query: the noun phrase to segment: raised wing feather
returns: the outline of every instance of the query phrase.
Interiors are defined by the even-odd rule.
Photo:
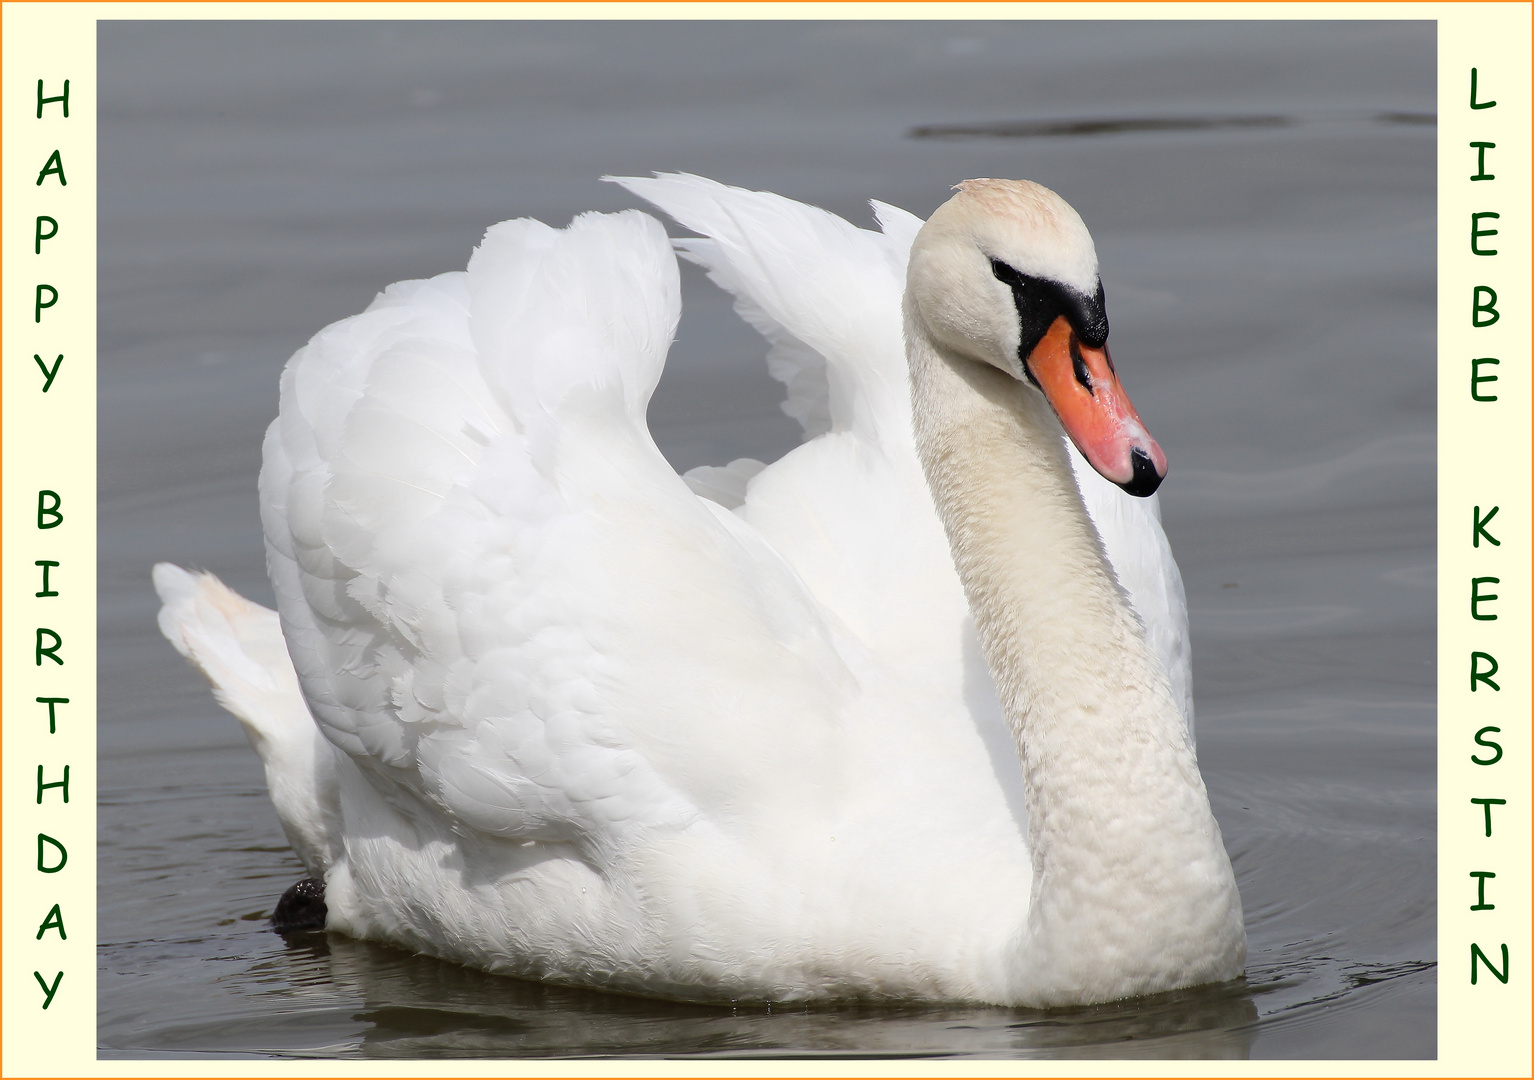
[[[910,438],[909,393],[904,364],[899,307],[904,281],[905,251],[878,232],[861,229],[825,211],[768,192],[748,191],[687,174],[665,174],[652,178],[610,178],[659,207],[682,224],[708,238],[678,240],[678,247],[736,298],[737,311],[774,345],[771,371],[790,387],[789,412],[804,423],[807,439],[823,431],[853,431],[870,440]],[[821,407],[815,382],[826,378],[825,404]]]
[[[962,706],[968,610],[915,453],[901,325],[905,264],[915,218],[892,207],[879,207],[894,235],[861,229],[828,212],[769,193],[741,190],[682,173],[649,178],[619,178],[620,183],[706,238],[677,240],[680,249],[734,296],[737,310],[773,345],[768,360],[788,385],[790,408],[816,377],[824,377],[827,429],[751,478],[738,513],[791,562],[817,599],[893,670],[906,671]],[[976,682],[990,682],[978,654],[970,664]]]
[[[682,828],[739,800],[767,811],[817,786],[815,747],[835,737],[837,711],[855,689],[815,603],[791,569],[760,538],[690,492],[655,449],[643,419],[678,314],[676,263],[655,221],[632,212],[583,216],[562,232],[525,220],[494,227],[464,273],[393,286],[363,314],[326,329],[292,359],[283,379],[281,414],[268,433],[261,488],[270,567],[294,664],[317,721],[389,800],[436,812],[449,828],[512,838],[611,846],[634,828]]]

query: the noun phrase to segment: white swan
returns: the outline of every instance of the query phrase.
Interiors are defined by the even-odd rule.
[[[562,232],[525,219],[494,226],[464,272],[392,286],[364,313],[326,328],[287,365],[261,477],[263,519],[281,620],[203,575],[157,566],[165,635],[207,673],[260,752],[283,827],[310,873],[325,880],[329,928],[510,974],[686,999],[928,998],[1042,1006],[1101,1001],[1239,976],[1246,951],[1239,896],[1194,757],[1182,591],[1150,500],[1133,500],[1089,472],[1080,478],[1103,541],[1084,511],[1056,410],[1100,468],[1131,488],[1152,489],[1166,467],[1110,371],[1095,252],[1077,214],[1049,190],[1024,182],[970,181],[926,223],[877,203],[882,235],[788,200],[684,176],[620,181],[708,239],[679,241],[773,344],[770,360],[810,438],[781,461],[675,474],[652,443],[644,415],[680,311],[676,262],[660,225],[640,212],[581,216]]]

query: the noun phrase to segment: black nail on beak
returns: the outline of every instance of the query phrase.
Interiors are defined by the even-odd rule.
[[[1131,459],[1133,471],[1131,479],[1127,482],[1120,485],[1122,489],[1132,496],[1147,497],[1155,492],[1164,478],[1158,474],[1149,456],[1139,446],[1131,449]]]

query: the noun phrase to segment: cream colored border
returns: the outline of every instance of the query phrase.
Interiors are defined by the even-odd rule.
[[[9,1073],[22,1047],[78,1047],[94,1023],[95,827],[95,150],[95,33],[89,11],[5,6],[0,72],[0,249],[4,267],[0,279],[0,437],[3,505],[0,630],[3,806],[3,892],[0,896],[0,985],[3,989],[4,1064]],[[62,638],[63,666],[33,663],[37,627],[49,627]],[[37,873],[40,831],[65,845],[68,861],[57,874]],[[46,106],[44,120],[20,111],[22,102],[35,111],[39,76],[52,96],[70,79],[69,119],[57,104]],[[37,501],[41,488],[60,494],[64,519],[55,529],[37,529]],[[53,782],[69,767],[68,805],[57,788],[45,792],[42,806],[36,802],[39,764]],[[34,182],[55,149],[60,152],[68,186]],[[32,354],[66,357],[46,395]],[[33,254],[36,216],[49,215],[59,223],[57,235]],[[39,281],[57,288],[58,302],[35,322],[33,306]],[[37,930],[55,903],[60,905],[68,940],[50,930],[38,941]],[[50,983],[63,971],[52,1006],[44,1012],[34,970]],[[38,559],[54,560],[49,586],[61,595],[42,598]],[[55,735],[39,697],[68,697],[58,708]],[[33,1050],[31,1068],[46,1068]]]
[[[1503,942],[1528,977],[1530,950],[1529,864],[1530,844],[1530,401],[1530,10],[1523,5],[1496,10],[1481,9],[1440,24],[1439,53],[1439,781],[1439,915],[1440,1053],[1445,1061],[1482,1061],[1487,1031],[1519,1032],[1523,1076],[1528,1074],[1529,978],[1501,987],[1481,971],[1478,987],[1468,986],[1471,941],[1499,962]],[[1502,356],[1510,378],[1495,383],[1502,391],[1494,403],[1470,399],[1470,358]],[[1471,326],[1472,294],[1481,284],[1510,299],[1508,315],[1479,330]],[[1507,608],[1480,607],[1496,621],[1474,620],[1469,607],[1471,578],[1497,576]],[[1497,726],[1508,735],[1502,760],[1484,768],[1471,762],[1475,731]],[[1472,649],[1497,657],[1500,692],[1470,690],[1468,662]],[[1472,545],[1474,506],[1499,506],[1501,546]],[[1471,253],[1471,214],[1500,213],[1481,227],[1508,222],[1501,246],[1480,241],[1495,257]],[[1487,886],[1512,885],[1503,898],[1487,893],[1496,910],[1471,912],[1477,901],[1472,869],[1497,873]],[[1494,142],[1488,154],[1507,152],[1489,180],[1470,181],[1478,165],[1470,141]],[[1489,839],[1482,834],[1483,809],[1469,802],[1476,797],[1505,798]],[[1496,107],[1471,109],[1470,69],[1478,70],[1477,100]]]
[[[1526,4],[845,4],[187,4],[4,3],[0,82],[0,220],[3,423],[3,612],[0,616],[3,725],[3,906],[1,910],[4,1075],[200,1076],[609,1075],[1124,1075],[1530,1075],[1530,1066],[1530,609],[1530,7]],[[1093,1063],[873,1062],[439,1063],[97,1062],[95,1047],[94,868],[94,394],[95,21],[99,18],[623,18],[1417,18],[1439,22],[1440,342],[1440,1061],[1428,1062]],[[1474,991],[1467,983],[1469,942],[1508,943],[1514,968],[1507,988],[1484,976]],[[70,120],[34,120],[37,77],[72,80]],[[1500,355],[1497,405],[1468,402],[1468,357]],[[1470,649],[1492,651],[1499,662],[1500,695],[1469,694],[1463,670]],[[1470,576],[1500,576],[1497,623],[1471,621],[1466,608]],[[1468,254],[1468,214],[1486,210],[1500,212],[1497,258]],[[1506,757],[1495,767],[1472,766],[1470,732],[1487,724],[1502,726]],[[1469,291],[1477,283],[1496,287],[1502,317],[1495,328],[1468,328]],[[1499,548],[1470,548],[1469,506],[1497,504]],[[33,663],[33,635],[41,624],[65,637],[66,668],[48,670]],[[71,861],[56,877],[35,871],[37,831],[65,840]],[[65,494],[66,524],[46,533],[36,530],[36,492],[41,487]],[[35,802],[37,764],[53,779],[71,764],[70,804]],[[1496,870],[1496,913],[1471,913],[1472,869]],[[1472,139],[1495,141],[1495,183],[1470,183]],[[37,187],[35,176],[52,149],[63,150],[70,187]],[[57,321],[33,322],[34,285],[42,280],[60,289]],[[31,353],[66,354],[64,372],[45,398]],[[1475,795],[1507,798],[1491,841],[1481,837]],[[42,1012],[33,969],[67,972],[54,1006]],[[70,938],[34,937],[42,916],[54,902],[62,903]],[[60,597],[36,599],[37,559],[56,559]],[[60,219],[60,236],[34,255],[33,228],[37,213]],[[50,736],[37,696],[68,696],[57,734]],[[1468,71],[1474,65],[1496,110],[1469,110]]]

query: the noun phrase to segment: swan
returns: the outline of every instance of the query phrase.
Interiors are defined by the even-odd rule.
[[[1150,496],[1167,465],[1116,380],[1094,246],[1080,217],[1056,194],[1029,181],[969,180],[926,221],[876,202],[877,232],[791,200],[680,174],[617,181],[702,236],[670,242],[657,220],[637,210],[579,216],[563,231],[524,218],[492,226],[464,271],[390,286],[365,312],[324,329],[286,365],[259,483],[275,613],[241,598],[210,575],[157,565],[161,628],[247,728],[292,848],[323,889],[327,929],[519,977],[694,1001],[941,1000],[1046,1007],[1106,1001],[1239,977],[1246,954],[1240,896],[1195,759],[1183,591]],[[746,459],[677,476],[652,441],[645,414],[680,313],[677,250],[734,295],[737,311],[762,334],[807,440],[770,466]]]

